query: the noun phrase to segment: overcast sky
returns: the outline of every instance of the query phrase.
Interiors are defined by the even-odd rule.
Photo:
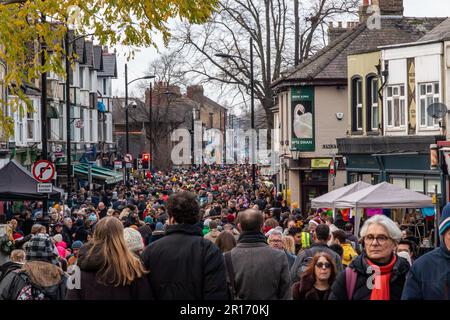
[[[450,0],[404,0],[405,16],[430,17],[443,17],[450,16]],[[128,77],[129,81],[144,76],[150,62],[158,57],[158,51],[153,48],[142,48],[139,52],[135,52],[135,58],[128,62]],[[118,59],[118,79],[113,80],[113,94],[120,96],[124,95],[124,66],[126,62],[125,53],[129,51],[129,49],[122,47],[117,47]],[[138,96],[141,94],[135,85],[137,82],[128,87],[130,96]],[[158,46],[160,51],[164,51],[165,49],[161,39],[157,39]],[[205,94],[214,99],[216,98],[214,93],[205,88]],[[176,23],[170,23],[173,28]]]

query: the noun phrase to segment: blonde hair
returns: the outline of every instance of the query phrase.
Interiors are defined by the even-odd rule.
[[[130,209],[128,208],[126,208],[122,210],[119,216],[119,219],[121,219],[125,217],[128,217],[130,213]]]
[[[120,286],[129,285],[135,280],[142,277],[147,273],[140,259],[133,254],[128,248],[124,238],[124,228],[121,222],[117,219],[113,217],[105,217],[97,223],[93,237],[93,245],[87,254],[89,258],[94,252],[100,252],[103,257],[104,262],[97,274],[97,280],[104,285]]]
[[[292,236],[283,236],[283,241],[284,247],[289,253],[294,254],[295,254],[295,241]]]
[[[21,263],[25,263],[26,258],[26,254],[24,250],[18,249],[16,249],[11,252],[10,259],[12,262]]]

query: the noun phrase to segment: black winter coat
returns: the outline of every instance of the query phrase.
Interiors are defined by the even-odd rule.
[[[364,251],[362,254],[357,257],[350,263],[349,267],[357,271],[358,274],[352,300],[370,300],[371,293],[371,289],[368,288],[367,283],[368,278],[372,275],[372,273],[368,274],[367,269],[369,266],[366,260],[366,255]],[[400,300],[402,295],[407,273],[409,272],[410,266],[406,259],[398,257],[392,271],[390,279],[390,300]],[[328,300],[348,300],[346,284],[346,274],[344,269],[337,277],[331,289],[331,293]]]
[[[80,284],[80,289],[71,288],[67,291],[66,300],[152,300],[153,296],[148,278],[146,275],[133,281],[130,285],[113,287],[102,284],[97,281],[97,273],[100,269],[104,261],[100,253],[95,251],[92,256],[88,257],[87,254],[92,245],[90,242],[81,248],[78,254],[77,267],[78,265],[81,271]]]
[[[228,300],[228,294],[224,258],[219,248],[210,241],[203,238],[202,230],[194,225],[184,224],[168,225],[164,237],[150,244],[143,253],[143,260],[146,267],[150,272],[149,276],[155,299],[160,300]]]

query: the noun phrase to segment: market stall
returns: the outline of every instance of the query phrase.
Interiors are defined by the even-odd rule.
[[[423,194],[395,185],[385,182],[384,182],[371,186],[337,199],[334,203],[335,208],[352,208],[355,213],[355,226],[354,231],[355,235],[358,235],[360,226],[361,212],[359,209],[368,208],[379,208],[383,209],[404,208],[426,208],[433,207],[432,198]]]

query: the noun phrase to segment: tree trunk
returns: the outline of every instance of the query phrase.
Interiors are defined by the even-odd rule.
[[[299,25],[299,0],[294,0],[294,21],[295,29],[294,38],[295,36],[294,44],[295,48],[294,57],[294,63],[296,67],[299,63],[299,49],[300,45],[299,42],[300,38]]]

